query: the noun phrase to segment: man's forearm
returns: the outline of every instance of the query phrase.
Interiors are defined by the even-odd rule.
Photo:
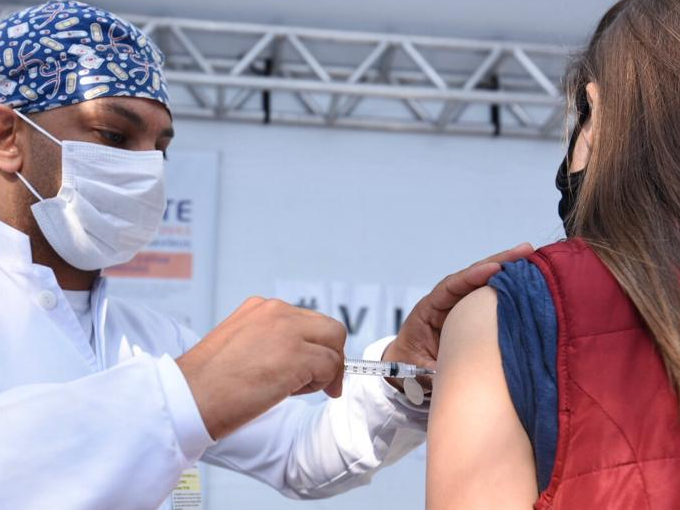
[[[157,508],[173,489],[182,471],[193,463],[203,450],[194,440],[185,441],[191,448],[185,449],[176,433],[172,415],[169,411],[157,360],[148,356],[143,356],[109,370],[67,383],[21,386],[0,393],[0,469],[3,474],[0,480],[1,501],[6,509],[41,510],[48,508],[67,508],[71,510],[84,510]]]

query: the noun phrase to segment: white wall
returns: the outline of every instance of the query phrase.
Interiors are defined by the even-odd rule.
[[[527,240],[539,246],[561,237],[554,177],[562,156],[562,145],[555,142],[402,134],[178,121],[175,148],[221,150],[222,158],[221,200],[215,321],[222,319],[251,294],[272,295],[276,278],[431,286],[445,275],[487,255]],[[208,510],[385,508],[410,510],[424,507],[424,455],[421,450],[378,475],[371,486],[322,502],[291,502],[253,481],[211,469],[209,475]]]
[[[560,233],[554,177],[562,156],[562,144],[554,142],[406,134],[177,121],[175,148],[221,150],[223,162],[220,229],[217,316],[227,313],[252,294],[272,295],[275,277],[321,280],[334,279],[376,283],[431,284],[442,276],[489,253],[526,240],[541,244],[557,238]]]

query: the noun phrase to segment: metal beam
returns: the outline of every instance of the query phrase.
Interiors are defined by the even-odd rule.
[[[252,96],[265,91],[271,96],[269,121],[285,124],[442,133],[494,134],[495,127],[484,114],[478,122],[470,122],[476,111],[463,115],[472,106],[493,105],[510,114],[502,119],[500,136],[560,137],[564,123],[563,104],[559,83],[570,49],[560,46],[507,41],[448,38],[320,29],[152,16],[122,15],[127,19],[146,30],[161,47],[167,58],[166,74],[172,93],[185,99],[172,105],[175,116],[239,121],[262,122],[264,115],[257,101],[248,101]],[[484,83],[492,74],[499,85],[496,90],[483,89]],[[2,6],[0,12],[6,14],[18,7]]]

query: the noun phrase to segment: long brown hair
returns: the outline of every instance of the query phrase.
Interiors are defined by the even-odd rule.
[[[571,224],[574,233],[588,241],[631,299],[654,337],[676,390],[680,387],[680,2],[676,0],[623,0],[614,5],[601,21],[587,49],[573,64],[567,76],[567,97],[577,116],[577,130],[587,117],[586,86],[590,81],[598,84],[600,101],[596,133],[591,156]]]

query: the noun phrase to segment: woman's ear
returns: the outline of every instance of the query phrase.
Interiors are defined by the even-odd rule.
[[[15,114],[12,109],[4,105],[0,105],[0,170],[9,173],[15,173],[21,170],[22,166],[22,155],[16,143],[16,137],[18,118]]]
[[[586,168],[590,160],[598,127],[599,123],[600,107],[599,86],[594,82],[590,82],[586,88],[587,99],[589,106],[589,116],[582,126],[571,156],[569,172],[578,172]]]
[[[587,144],[589,152],[592,152],[592,148],[599,128],[600,104],[599,85],[594,82],[590,82],[586,87],[587,100],[589,104],[590,116],[588,121],[584,124],[582,134],[583,132],[585,143]]]

